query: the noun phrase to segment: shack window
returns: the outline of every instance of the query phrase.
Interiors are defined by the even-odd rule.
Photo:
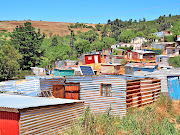
[[[105,96],[110,97],[112,96],[112,93],[111,84],[101,84],[101,96]]]
[[[88,60],[92,60],[92,56],[88,56]]]

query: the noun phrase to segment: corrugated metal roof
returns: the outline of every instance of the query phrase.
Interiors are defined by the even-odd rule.
[[[156,53],[152,51],[147,51],[139,50],[133,50],[131,51],[144,54],[147,53]]]
[[[0,94],[0,107],[11,108],[19,109],[23,109],[31,107],[36,107],[52,105],[57,105],[69,103],[82,102],[84,101],[78,100],[68,99],[54,98],[38,97],[23,96],[19,95],[12,95],[4,94]]]

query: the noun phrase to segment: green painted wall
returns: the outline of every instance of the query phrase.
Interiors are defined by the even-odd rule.
[[[73,76],[74,74],[74,70],[64,70],[54,69],[54,76]]]

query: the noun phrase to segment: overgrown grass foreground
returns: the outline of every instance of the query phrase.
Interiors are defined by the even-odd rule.
[[[95,114],[90,111],[90,108],[87,108],[81,118],[79,118],[78,123],[74,124],[70,125],[72,126],[66,130],[65,134],[76,135],[110,135],[125,134],[138,135],[142,134],[143,135],[147,134],[158,135],[180,135],[180,103],[179,101],[175,102],[170,100],[167,100],[165,96],[161,95],[158,101],[150,105],[146,105],[146,106],[134,109],[128,110],[128,112],[126,116],[122,118],[112,115],[110,115],[110,111],[109,109],[106,113],[100,114]]]

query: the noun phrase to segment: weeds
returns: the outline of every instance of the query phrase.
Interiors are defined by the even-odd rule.
[[[172,106],[173,106],[172,101],[167,100],[165,96],[161,95],[158,101],[150,105],[146,105],[145,107],[141,108],[137,108],[129,110],[128,111],[127,115],[121,118],[117,116],[111,115],[111,108],[106,111],[106,113],[99,114],[95,114],[91,112],[89,107],[85,110],[84,115],[78,120],[78,124],[74,124],[67,130],[65,134],[80,135],[113,135],[118,134],[129,135],[137,135],[141,134],[143,135],[147,134],[162,135],[162,134],[167,135],[176,135],[180,134],[176,128],[174,127],[175,123],[170,119],[177,118],[175,122],[180,123],[180,116],[176,117],[175,115],[173,111]]]

